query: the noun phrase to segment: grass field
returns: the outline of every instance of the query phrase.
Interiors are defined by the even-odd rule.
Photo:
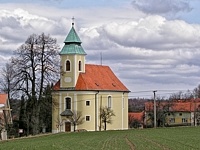
[[[179,127],[175,128],[168,128],[146,129],[140,129],[136,130],[136,129],[131,130],[119,131],[113,131],[91,132],[67,133],[63,133],[47,135],[39,137],[28,138],[22,139],[17,139],[5,141],[0,142],[0,150],[163,150],[195,150],[200,149],[200,127]]]

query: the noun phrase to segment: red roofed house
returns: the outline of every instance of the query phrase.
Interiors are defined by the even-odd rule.
[[[165,125],[169,126],[186,125],[195,125],[195,126],[200,124],[200,99],[192,99],[190,100],[185,100],[167,101],[157,102],[157,112],[165,112],[163,113],[165,116]],[[153,119],[152,121],[150,115],[153,111],[153,101],[150,101],[145,103],[145,123],[147,126],[151,124],[153,124]],[[158,126],[158,121],[159,117],[158,117],[157,118],[157,124]],[[158,113],[157,115],[158,116]]]
[[[76,127],[76,130],[83,129],[90,131],[97,131],[102,129],[103,125],[100,120],[100,107],[104,107],[106,106],[112,109],[116,115],[112,117],[112,124],[107,124],[107,130],[124,129],[128,129],[128,95],[129,91],[123,84],[115,75],[112,71],[109,66],[105,66],[92,64],[85,64],[85,58],[86,54],[84,50],[81,45],[81,42],[74,28],[74,22],[71,29],[64,42],[65,44],[60,53],[61,62],[60,63],[61,68],[60,79],[53,87],[53,101],[52,128],[52,132],[55,133],[59,131],[73,131],[72,125],[68,119],[66,119],[66,116],[69,116],[78,111],[82,113],[82,117],[84,117],[84,122]]]
[[[128,113],[129,125],[130,128],[143,128],[144,120],[144,111],[140,112],[130,112]]]
[[[4,137],[7,135],[6,134],[6,127],[8,124],[12,124],[11,110],[10,107],[8,96],[7,94],[0,94],[0,130],[1,136],[0,136],[1,138],[0,139],[8,139]]]

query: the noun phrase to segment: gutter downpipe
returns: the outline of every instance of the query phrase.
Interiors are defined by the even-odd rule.
[[[99,93],[99,92],[98,90],[96,94],[95,92],[95,131],[97,131],[97,116],[98,118],[97,113],[97,96]]]

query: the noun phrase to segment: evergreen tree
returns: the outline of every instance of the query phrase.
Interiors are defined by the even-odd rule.
[[[28,123],[26,111],[26,103],[23,95],[21,98],[20,108],[19,117],[19,129],[23,129],[23,134],[21,135],[26,135],[24,134],[28,135],[29,133]]]
[[[41,102],[40,118],[40,130],[44,129],[45,127],[46,131],[47,132],[51,132],[52,126],[52,98],[51,94],[52,90],[52,85],[48,84],[44,90]]]

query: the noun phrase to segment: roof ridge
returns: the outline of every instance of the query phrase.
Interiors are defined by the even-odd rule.
[[[90,66],[88,65],[92,66],[93,65],[94,66],[98,66],[107,67],[111,68],[107,65],[103,65],[97,64],[84,64],[86,65]]]

